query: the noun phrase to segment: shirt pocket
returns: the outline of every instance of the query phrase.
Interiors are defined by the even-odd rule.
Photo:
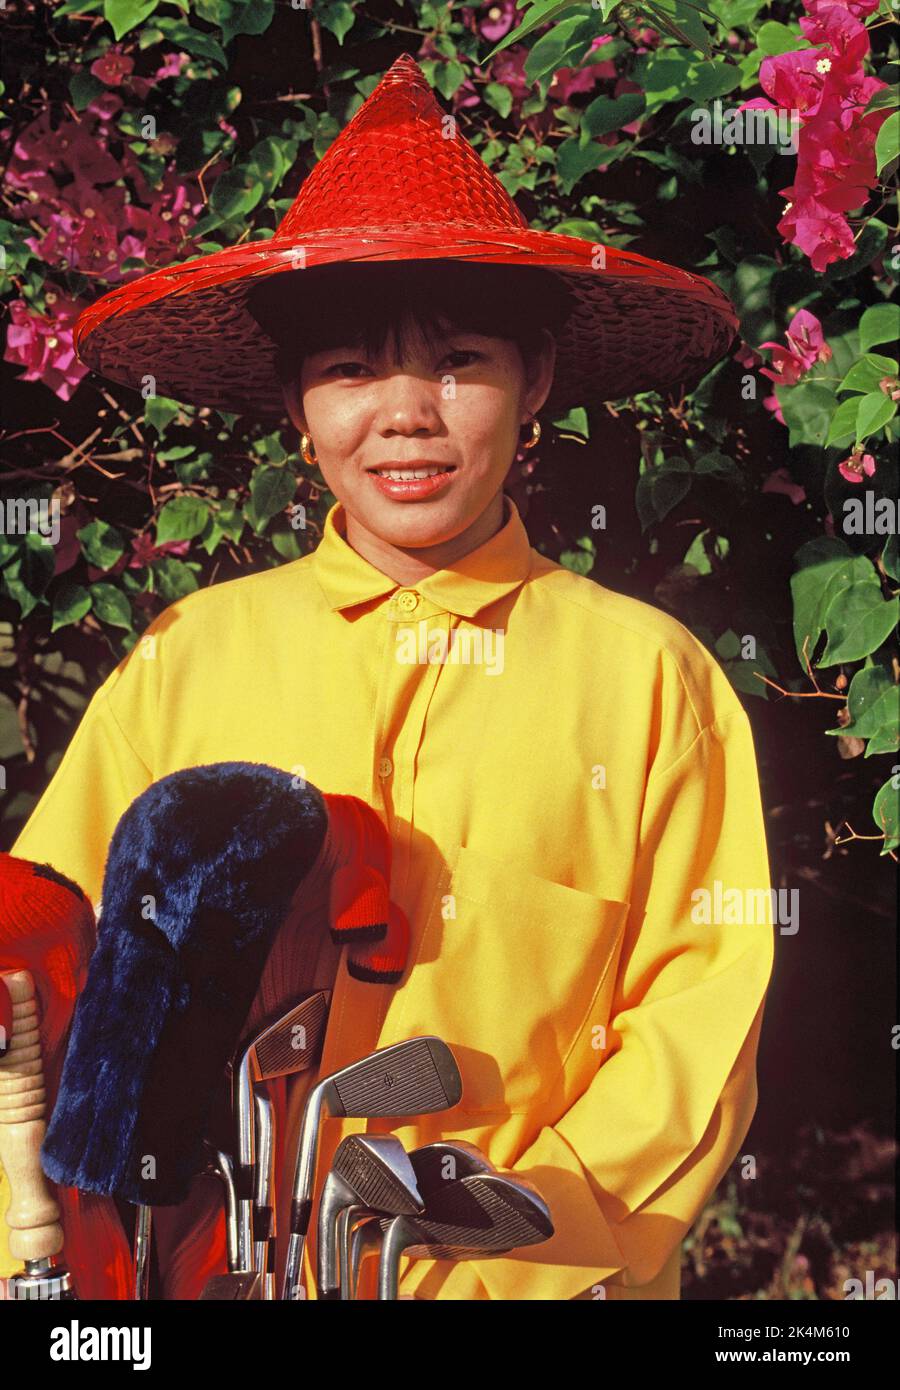
[[[406,987],[402,1018],[403,1037],[426,1031],[441,1036],[456,1054],[464,1082],[460,1109],[468,1113],[526,1111],[552,1090],[579,1035],[590,1019],[624,925],[628,903],[600,897],[545,879],[463,846],[450,875],[440,886]]]

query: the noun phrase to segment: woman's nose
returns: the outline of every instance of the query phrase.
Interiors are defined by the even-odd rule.
[[[423,380],[420,376],[399,373],[387,379],[382,385],[377,414],[378,426],[381,434],[413,434],[424,431],[430,434],[438,431],[441,427],[441,418],[438,403],[440,384]]]

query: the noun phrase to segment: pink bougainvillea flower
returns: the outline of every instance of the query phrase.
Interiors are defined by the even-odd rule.
[[[123,79],[131,74],[134,68],[134,62],[132,58],[120,51],[115,47],[111,47],[98,59],[93,62],[90,69],[91,74],[108,86],[120,86]]]
[[[36,314],[22,299],[12,301],[9,306],[10,323],[8,328],[4,360],[26,368],[18,380],[41,382],[67,402],[88,370],[75,356],[72,344],[72,326],[84,305],[52,291],[47,297],[52,303],[53,315]]]
[[[732,355],[734,360],[740,364],[749,368],[757,368],[762,361],[761,355],[758,351],[742,340],[739,348]]]
[[[94,115],[102,122],[111,120],[123,107],[122,98],[112,91],[106,91],[89,103],[87,109],[90,114]]]
[[[517,10],[515,0],[497,0],[494,4],[490,5],[487,9],[479,12],[478,28],[482,36],[492,43],[497,42],[505,36],[512,27],[516,18]]]
[[[763,399],[762,403],[764,407],[774,415],[774,417],[781,425],[786,427],[786,422],[784,419],[779,400],[774,392],[773,394]]]
[[[793,504],[798,505],[807,499],[804,487],[793,480],[786,468],[781,468],[774,471],[767,476],[762,485],[762,492],[783,494],[788,496]]]
[[[812,199],[803,199],[791,205],[785,212],[778,224],[778,230],[786,240],[795,244],[809,257],[813,270],[824,271],[831,263],[851,257],[856,247],[852,230],[844,217]]]
[[[803,0],[804,7],[809,14],[820,14],[833,7],[846,10],[854,16],[861,19],[878,9],[880,0]]]
[[[845,459],[838,464],[838,471],[847,482],[858,484],[862,482],[864,476],[870,477],[876,473],[876,465],[874,457],[870,454],[864,453],[861,447],[855,450]]]
[[[828,362],[832,356],[832,349],[825,342],[821,323],[816,316],[806,309],[801,309],[794,315],[786,332],[786,338],[792,350],[804,363],[806,369],[810,368],[817,362]]]
[[[183,66],[188,62],[188,55],[183,52],[171,52],[166,55],[163,63],[156,71],[154,75],[157,81],[180,76]]]

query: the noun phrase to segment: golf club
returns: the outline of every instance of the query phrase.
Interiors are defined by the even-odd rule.
[[[274,1269],[276,1222],[274,1193],[275,1183],[274,1108],[269,1098],[258,1092],[254,1095],[257,1128],[256,1181],[254,1196],[254,1267],[262,1276],[262,1299],[272,1301],[275,1295],[275,1276]]]
[[[304,1296],[301,1281],[302,1257],[311,1214],[319,1136],[322,1115],[360,1118],[427,1114],[456,1106],[462,1095],[461,1075],[449,1047],[437,1037],[427,1036],[407,1040],[379,1050],[316,1083],[307,1098],[300,1129],[291,1208],[291,1228],[281,1299],[296,1302]]]
[[[478,1147],[466,1140],[441,1140],[420,1147],[409,1154],[409,1159],[427,1207],[435,1192],[441,1190],[444,1183],[477,1173],[496,1172],[496,1168]],[[341,1278],[341,1298],[345,1300],[355,1299],[361,1259],[379,1249],[383,1233],[379,1221],[369,1222],[354,1229],[355,1223],[381,1214],[360,1204],[340,1209],[337,1224]]]
[[[275,1020],[268,1023],[247,1043],[239,1049],[232,1065],[233,1098],[236,1120],[236,1181],[238,1200],[238,1225],[237,1270],[244,1271],[254,1269],[252,1242],[252,1219],[255,1182],[255,1121],[253,1094],[254,1084],[279,1076],[296,1074],[313,1065],[319,1058],[326,1028],[330,991],[315,991],[306,995]]]
[[[150,1266],[150,1257],[152,1233],[152,1206],[142,1204],[137,1206],[133,1252],[135,1274],[134,1299],[140,1301],[146,1301],[149,1296]]]
[[[318,1274],[317,1283],[318,1297],[323,1300],[339,1298],[340,1289],[336,1220],[340,1210],[362,1202],[379,1213],[392,1215],[421,1213],[425,1205],[417,1184],[415,1173],[404,1148],[395,1135],[348,1135],[338,1147],[322,1191],[318,1212]]]
[[[549,1210],[536,1188],[526,1180],[510,1174],[486,1173],[460,1179],[435,1195],[422,1217],[400,1215],[381,1222],[383,1238],[379,1270],[378,1299],[397,1300],[399,1262],[402,1254],[428,1246],[430,1258],[457,1259],[462,1249],[476,1249],[480,1252],[506,1253],[522,1246],[540,1243],[555,1234]]]
[[[217,1177],[222,1182],[226,1214],[227,1247],[229,1270],[233,1273],[237,1271],[237,1200],[232,1159],[226,1151],[217,1149],[209,1140],[204,1140],[204,1149],[208,1158],[203,1174]]]

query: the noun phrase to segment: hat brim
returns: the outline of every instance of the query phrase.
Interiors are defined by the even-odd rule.
[[[559,273],[573,293],[574,309],[558,336],[556,373],[545,411],[553,419],[576,405],[588,405],[649,390],[691,389],[728,350],[739,322],[733,305],[723,291],[709,279],[639,255],[577,238],[530,229],[454,231],[452,238],[413,228],[407,231],[366,229],[366,233],[337,231],[246,243],[153,272],[113,289],[81,314],[73,331],[75,351],[85,365],[114,382],[177,400],[270,421],[286,418],[275,366],[276,347],[247,309],[247,295],[261,280],[276,274],[299,274],[337,263],[418,261],[435,259],[540,267]]]

